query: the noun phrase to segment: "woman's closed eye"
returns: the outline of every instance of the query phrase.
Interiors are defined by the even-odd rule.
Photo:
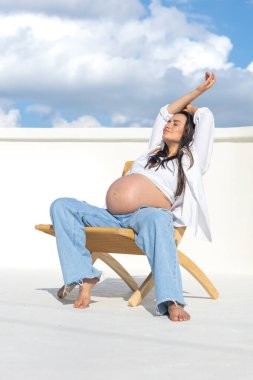
[[[182,124],[179,120],[176,120],[172,121],[167,121],[169,122],[165,125],[165,129],[167,127],[177,127],[181,125]]]
[[[173,120],[172,123],[173,126],[178,126],[182,125],[182,121],[178,120]]]

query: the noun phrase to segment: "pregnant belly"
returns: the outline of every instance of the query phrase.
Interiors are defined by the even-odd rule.
[[[118,179],[114,182],[112,184],[109,188],[106,195],[106,206],[109,212],[113,214],[123,214],[133,212],[137,210],[141,205],[163,208],[171,209],[171,203],[162,191],[150,180],[146,176],[139,174],[131,174],[126,176],[125,176]]]

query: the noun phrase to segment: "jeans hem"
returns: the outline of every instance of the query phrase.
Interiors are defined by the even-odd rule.
[[[171,302],[175,302],[184,307],[188,305],[183,301],[184,302],[179,302],[178,303],[177,298],[173,298],[171,297],[163,300],[156,304],[156,311],[157,315],[168,315],[168,302],[173,301]]]
[[[82,276],[79,280],[73,281],[70,283],[68,283],[68,282],[63,285],[67,285],[66,286],[76,285],[80,284],[84,279],[91,279],[98,278],[99,280],[100,281],[104,276],[103,272],[101,271],[99,274],[92,277],[84,276]]]

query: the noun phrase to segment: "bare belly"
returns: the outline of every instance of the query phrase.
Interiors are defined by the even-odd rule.
[[[154,207],[171,209],[171,203],[162,191],[150,180],[145,176],[141,174],[130,174],[122,177],[113,182],[109,188],[106,195],[106,206],[109,212],[113,214],[123,214],[133,212],[137,210],[141,205],[144,205]]]

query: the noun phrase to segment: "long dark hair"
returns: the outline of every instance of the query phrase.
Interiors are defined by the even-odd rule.
[[[193,166],[194,160],[191,151],[189,147],[191,146],[193,138],[195,127],[193,120],[193,116],[185,111],[180,111],[175,114],[181,114],[186,116],[186,121],[183,134],[179,144],[178,150],[176,154],[168,158],[169,151],[169,147],[164,141],[164,147],[156,153],[150,156],[149,157],[145,168],[148,167],[148,168],[157,167],[156,171],[160,166],[165,169],[168,168],[168,162],[172,161],[174,167],[174,162],[173,160],[177,159],[178,165],[178,173],[177,188],[175,196],[180,196],[185,188],[185,176],[182,165],[182,158],[184,153],[187,154],[190,159],[190,164],[189,168]]]

